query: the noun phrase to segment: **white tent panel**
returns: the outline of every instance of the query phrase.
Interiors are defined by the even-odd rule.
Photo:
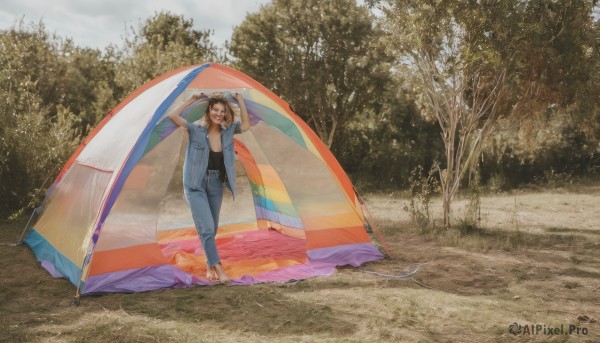
[[[179,83],[191,70],[187,70],[174,75],[151,87],[135,98],[118,112],[83,150],[76,160],[82,164],[103,170],[117,171],[123,164],[128,155],[160,104],[174,91]]]

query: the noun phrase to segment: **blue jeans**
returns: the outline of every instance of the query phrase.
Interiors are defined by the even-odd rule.
[[[223,189],[224,185],[219,178],[219,171],[215,170],[208,170],[204,178],[200,189],[193,189],[184,185],[184,193],[187,201],[191,209],[193,219],[205,253],[208,267],[212,267],[220,262],[216,246],[215,237],[218,229],[219,215],[223,197]]]

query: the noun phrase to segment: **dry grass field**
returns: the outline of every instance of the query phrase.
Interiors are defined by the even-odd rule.
[[[481,228],[419,231],[411,221],[407,212],[403,210],[406,200],[396,196],[369,194],[365,198],[394,257],[363,266],[367,270],[397,276],[420,262],[421,269],[410,279],[386,278],[367,273],[359,268],[340,268],[334,276],[281,284],[266,284],[251,286],[221,286],[172,289],[133,294],[115,294],[83,297],[79,306],[70,305],[75,289],[68,281],[53,278],[41,268],[27,247],[0,246],[0,341],[13,342],[324,342],[600,342],[600,187],[589,186],[577,191],[549,191],[485,196],[481,198]],[[0,243],[11,243],[17,240],[25,221],[0,223]],[[466,202],[458,199],[454,211],[455,218],[461,218]],[[515,322],[522,325],[520,334],[514,335],[509,332],[509,325]],[[440,216],[440,204],[435,200],[432,207],[435,218]],[[558,334],[548,335],[551,328],[558,328]]]

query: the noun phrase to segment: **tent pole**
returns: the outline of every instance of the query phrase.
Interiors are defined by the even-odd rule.
[[[390,250],[387,245],[387,244],[376,225],[370,212],[363,199],[358,193],[354,187],[353,188],[358,200],[360,203],[368,225],[376,234],[384,249],[388,256],[388,257],[393,258]]]
[[[24,229],[23,230],[21,235],[17,243],[16,244],[17,246],[22,244],[26,234],[34,217],[41,212],[41,206],[39,206],[35,208],[28,221]]]

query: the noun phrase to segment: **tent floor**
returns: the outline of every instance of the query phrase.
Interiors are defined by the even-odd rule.
[[[306,250],[306,243],[304,239],[291,237],[274,230],[252,230],[228,233],[217,236],[216,242],[222,264],[225,270],[232,279],[240,278],[244,276],[255,276],[285,267],[305,264],[307,259]],[[167,259],[176,267],[192,275],[203,278],[206,274],[206,259],[197,233],[194,227],[160,232],[159,238],[160,248]]]

